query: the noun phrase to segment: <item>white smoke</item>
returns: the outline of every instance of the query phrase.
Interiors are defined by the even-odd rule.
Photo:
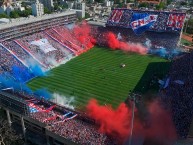
[[[119,40],[122,40],[122,37],[120,31],[117,36],[118,41]]]
[[[57,93],[53,93],[53,100],[52,101],[64,106],[67,108],[74,110],[75,108],[73,105],[74,101],[75,103],[75,98],[73,96],[69,97],[62,95],[61,95]]]
[[[145,46],[150,49],[152,46],[151,40],[147,38],[146,39]]]

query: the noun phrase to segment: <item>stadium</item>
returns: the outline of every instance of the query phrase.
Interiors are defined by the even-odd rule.
[[[78,144],[101,145],[127,144],[131,145],[169,145],[180,144],[176,140],[187,139],[193,135],[192,122],[192,117],[193,113],[192,108],[193,104],[192,79],[193,54],[190,52],[184,52],[179,46],[182,31],[186,14],[177,12],[149,11],[121,9],[113,9],[105,27],[89,25],[85,22],[75,23],[76,19],[76,12],[70,11],[65,13],[50,15],[40,19],[36,17],[34,21],[26,20],[25,23],[18,22],[13,25],[8,24],[0,28],[0,99],[0,105],[7,117],[9,126],[15,127],[22,132],[26,142],[41,145],[74,145]]]

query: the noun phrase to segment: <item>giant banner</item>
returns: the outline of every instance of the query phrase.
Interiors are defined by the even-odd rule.
[[[133,30],[136,34],[140,34],[147,30],[151,31],[162,32],[169,32],[167,31],[174,32],[181,32],[184,22],[186,14],[185,13],[177,12],[172,12],[156,11],[152,11],[144,10],[146,11],[140,10],[120,9],[114,9],[111,14],[108,20],[107,21],[106,26],[114,26],[128,28],[132,28]]]
[[[174,30],[182,29],[184,23],[185,17],[185,15],[181,14],[169,14],[167,25],[169,27],[173,29]]]
[[[151,15],[144,13],[146,14],[142,13],[134,13],[132,17],[132,20],[130,26],[131,24],[131,27],[136,34],[140,34],[146,31],[147,30],[151,29],[150,28],[157,20],[158,15]]]

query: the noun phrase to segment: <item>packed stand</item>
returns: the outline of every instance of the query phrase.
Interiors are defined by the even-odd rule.
[[[1,70],[5,71],[3,72],[8,72],[12,73],[12,68],[15,64],[16,65],[20,67],[24,67],[22,63],[17,60],[12,54],[7,51],[4,47],[0,46],[0,64]]]
[[[177,132],[180,137],[185,138],[186,138],[189,132],[191,123],[192,123],[193,113],[193,108],[192,110],[193,104],[193,73],[192,75],[193,67],[193,53],[190,53],[180,57],[173,61],[168,77],[170,79],[169,84],[167,88],[162,90],[161,93],[161,98],[166,106],[167,107],[172,111],[173,115],[173,119],[176,126]]]
[[[15,54],[17,57],[26,62],[28,60],[33,58],[24,50],[23,49],[23,48],[19,46],[16,42],[12,41],[3,41],[2,44]]]
[[[61,27],[54,27],[53,29],[61,36],[69,42],[71,46],[69,47],[71,47],[78,51],[82,51],[82,44],[78,41],[74,35],[69,29],[64,26],[59,26]]]
[[[110,27],[102,28],[104,27],[100,27],[96,28],[93,28],[92,31],[93,34],[96,38],[99,46],[100,45],[105,45],[106,43],[105,35],[104,34],[110,31],[116,34],[118,38],[119,33],[121,36],[121,40],[119,41],[125,41],[131,43],[139,43],[143,45],[144,45],[148,38],[150,40],[152,45],[151,48],[151,49],[155,49],[159,46],[170,49],[174,49],[177,48],[177,44],[179,40],[180,36],[179,34],[166,32],[160,33],[159,32],[147,31],[140,35],[136,35],[133,31],[132,29],[117,27]]]
[[[66,50],[64,49],[66,49],[57,42],[48,37],[47,35],[41,32],[40,33],[36,33],[32,35],[26,36],[22,38],[18,39],[19,42],[30,50],[33,55],[41,62],[42,62],[47,66],[53,66],[52,62],[53,60],[57,63],[64,59],[70,52]],[[29,44],[32,42],[36,40],[40,40],[41,39],[47,39],[49,43],[50,44],[57,50],[50,51],[46,53],[45,53],[36,45]]]
[[[49,29],[45,31],[48,35],[63,45],[69,49],[74,53],[77,55],[79,54],[78,50],[79,52],[78,48],[74,47],[72,43],[66,38],[63,37],[55,31],[53,30],[55,29]]]
[[[93,123],[89,123],[89,121],[86,121],[73,112],[71,112],[68,110],[59,110],[54,107],[56,106],[50,106],[52,105],[41,101],[35,101],[32,106],[36,107],[39,111],[35,112],[31,112],[30,117],[41,122],[46,124],[49,131],[56,133],[58,135],[77,143],[84,145],[98,145],[96,144],[105,145],[112,145],[117,144],[112,140],[106,135],[98,132],[98,130],[97,126]]]
[[[181,30],[182,29],[185,18],[185,13],[175,12],[156,11],[141,10],[137,10],[119,9],[114,9],[111,14],[106,24],[108,26],[114,26],[127,28],[131,28],[130,22],[131,23],[133,19],[133,14],[139,14],[141,13],[151,15],[158,15],[157,20],[152,26],[149,30],[152,31],[162,32],[166,32],[170,31],[171,32],[175,32],[179,33]],[[175,22],[177,21],[178,23]]]

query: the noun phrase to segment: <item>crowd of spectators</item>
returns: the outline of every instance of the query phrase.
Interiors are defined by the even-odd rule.
[[[191,54],[186,54],[178,58],[173,61],[168,76],[169,80],[170,80],[167,88],[163,89],[161,92],[161,98],[166,106],[170,109],[173,115],[173,119],[176,126],[177,132],[180,137],[185,138],[186,138],[189,132],[191,123],[192,123],[193,111],[193,97],[192,99],[193,93],[193,73],[192,75],[193,67],[193,53],[189,53]]]
[[[184,21],[185,15],[185,13],[169,12],[161,11],[157,11],[139,10],[128,10],[124,9],[118,10],[116,9],[112,11],[111,15],[107,21],[107,26],[115,26],[127,28],[131,28],[131,26],[130,24],[133,20],[133,14],[138,14],[140,13],[152,15],[158,15],[157,20],[150,28],[150,30],[162,32],[171,31],[176,31],[180,32],[181,31],[181,27],[180,29],[172,29],[168,24],[170,21],[169,16],[172,15],[176,15],[175,18],[175,22],[178,20],[179,20],[179,23],[182,23],[182,25],[181,24],[177,26],[179,26],[182,27]],[[177,18],[176,16],[182,17],[179,19],[177,19]]]
[[[104,44],[108,41],[103,34],[105,34],[105,32],[109,32],[110,31],[117,35],[117,39],[119,34],[121,37],[121,41],[125,41],[131,43],[139,43],[143,45],[145,45],[146,41],[149,40],[150,40],[151,44],[151,49],[155,49],[157,46],[162,47],[169,49],[173,49],[177,48],[177,44],[180,38],[180,35],[176,33],[165,32],[159,33],[160,32],[147,31],[140,35],[136,35],[133,31],[132,29],[117,27],[107,27],[105,28],[101,27],[97,27],[99,28],[92,29],[92,32],[96,38],[99,45],[106,45]]]
[[[82,45],[77,39],[71,30],[67,29],[65,26],[61,26],[59,27],[55,27],[54,30],[63,38],[70,43],[70,46],[68,47],[71,47],[78,51],[81,51],[82,49]]]
[[[89,123],[89,121],[85,121],[86,117],[85,120],[78,116],[76,116],[74,112],[70,112],[67,110],[58,110],[53,107],[53,109],[49,111],[50,106],[48,104],[41,102],[42,103],[38,102],[37,103],[33,103],[39,108],[41,108],[41,111],[35,112],[30,114],[30,117],[43,123],[47,125],[47,129],[52,132],[71,141],[84,145],[116,145],[116,142],[110,138],[110,137],[105,134],[99,132],[98,130],[98,126],[93,123]],[[66,115],[66,114],[71,114],[71,116]],[[74,116],[76,117],[71,117]]]
[[[75,39],[77,40],[71,40],[76,38],[70,33],[69,34],[64,33],[66,32],[68,31],[64,29],[61,28],[63,27],[57,27],[55,28],[46,30],[46,32],[49,36],[53,38],[57,41],[61,43],[63,45],[68,48],[72,51],[77,55],[79,55],[81,52],[82,50],[81,45],[82,44],[75,42],[79,40]],[[60,32],[65,32],[63,33]]]
[[[41,62],[42,62],[47,66],[52,66],[56,63],[59,62],[65,58],[65,56],[71,53],[67,50],[61,45],[58,42],[54,41],[45,34],[41,32],[31,35],[27,36],[26,36],[17,40],[20,44],[21,42],[22,46],[24,46],[28,48],[33,55]],[[46,53],[45,53],[37,46],[30,43],[36,40],[40,40],[38,39],[47,39],[48,41],[56,50],[50,51]],[[55,62],[53,65],[52,62],[55,61]]]
[[[31,58],[32,57],[15,42],[13,41],[3,41],[2,43],[5,47],[11,51],[19,58],[24,61],[25,61]]]
[[[24,65],[16,59],[12,54],[7,51],[4,47],[0,46],[0,68],[1,68],[0,70],[3,70],[3,72],[12,72],[12,67],[15,65],[20,66],[20,67]]]

